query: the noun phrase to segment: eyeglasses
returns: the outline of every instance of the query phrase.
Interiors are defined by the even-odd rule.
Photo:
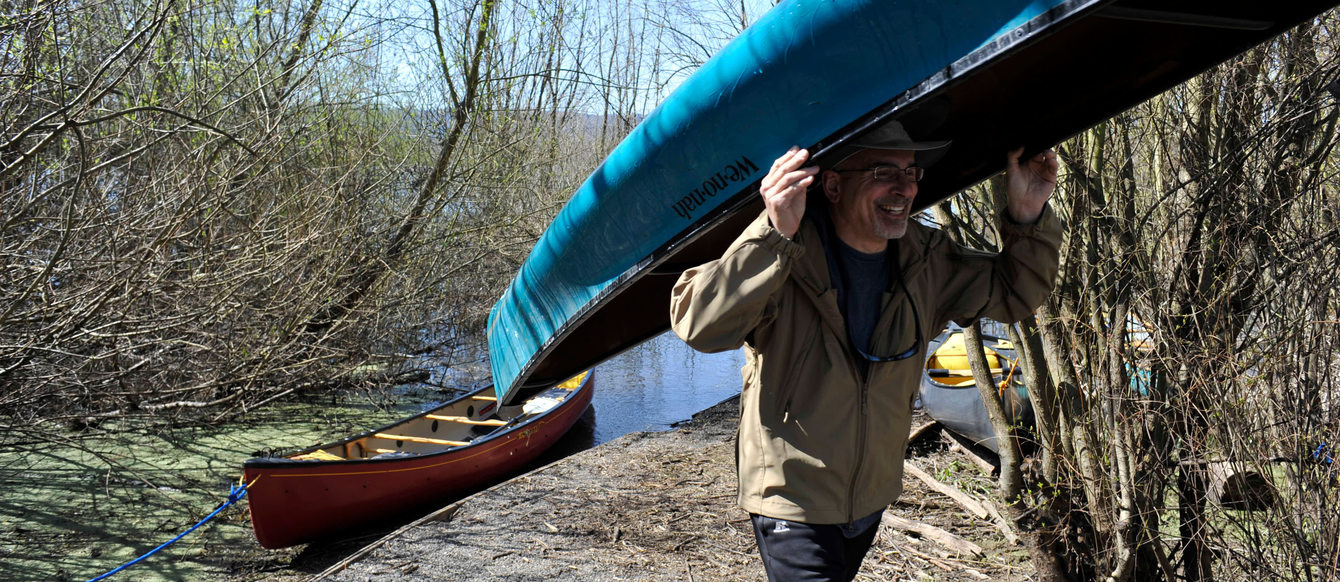
[[[918,310],[911,296],[907,291],[904,282],[903,286],[904,294],[912,310],[915,329],[915,342],[913,346],[902,352],[889,356],[878,356],[868,353],[860,348],[859,344],[851,334],[850,326],[848,326],[848,333],[850,342],[853,348],[860,357],[870,362],[881,363],[898,361],[910,358],[918,354],[923,344],[923,339]]]
[[[838,173],[870,172],[874,182],[891,183],[902,180],[913,183],[919,182],[924,177],[925,169],[914,165],[903,168],[891,165],[882,165],[869,168],[838,170],[838,169],[831,170]]]
[[[861,358],[870,362],[881,363],[898,361],[907,359],[919,354],[924,343],[918,309],[913,298],[908,289],[898,257],[898,243],[895,238],[887,251],[891,253],[896,272],[895,276],[912,311],[915,343],[907,350],[888,356],[879,356],[873,355],[860,348],[860,344],[852,333],[852,326],[846,325],[849,342],[854,350]],[[838,258],[835,262],[839,276],[845,285],[850,281],[844,261]],[[916,166],[903,169],[904,173]]]

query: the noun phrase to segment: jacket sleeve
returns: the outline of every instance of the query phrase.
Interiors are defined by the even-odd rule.
[[[936,264],[932,272],[941,273],[943,278],[940,282],[942,294],[940,321],[953,320],[964,325],[983,317],[1006,323],[1016,322],[1026,318],[1045,301],[1052,289],[1059,267],[1060,246],[1063,238],[1063,225],[1048,205],[1038,221],[1030,225],[1014,224],[1002,215],[999,219],[1004,249],[1000,254],[992,254],[968,249],[944,239],[940,241],[946,252],[934,252],[930,260]]]
[[[685,271],[679,278],[671,292],[670,313],[671,327],[679,337],[696,350],[707,352],[717,352],[739,348],[753,330],[768,323],[775,314],[775,297],[785,283],[794,260],[803,255],[804,248],[798,241],[788,240],[770,225],[765,212],[747,227],[721,258]]]

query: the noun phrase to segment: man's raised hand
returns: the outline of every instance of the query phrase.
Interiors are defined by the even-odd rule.
[[[790,240],[798,230],[805,211],[807,189],[813,182],[819,170],[818,166],[801,167],[808,159],[809,151],[793,146],[774,162],[769,172],[762,180],[760,190],[772,225],[781,234]]]
[[[1020,165],[1019,158],[1024,151],[1022,147],[1007,154],[1006,174],[1008,198],[1007,211],[1014,222],[1020,224],[1033,224],[1039,219],[1047,201],[1055,189],[1059,166],[1056,153],[1050,149],[1037,154]]]

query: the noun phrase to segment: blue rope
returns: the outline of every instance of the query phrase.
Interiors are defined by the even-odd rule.
[[[1312,455],[1317,462],[1328,465],[1333,462],[1332,456],[1326,450],[1328,447],[1328,443],[1323,442],[1314,450]]]
[[[240,485],[231,486],[228,500],[219,506],[215,510],[191,527],[177,536],[142,555],[106,573],[91,579],[87,582],[97,582],[105,579],[149,557],[176,542],[212,519],[222,511],[245,496],[250,484]]]

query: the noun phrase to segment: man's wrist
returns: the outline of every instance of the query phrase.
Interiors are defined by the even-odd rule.
[[[770,220],[764,224],[761,233],[763,243],[781,255],[797,258],[803,255],[804,249],[802,245],[792,237],[798,234],[798,230],[790,237],[786,236],[772,225]]]
[[[771,213],[768,213],[768,225],[785,239],[792,240],[799,229],[798,224],[792,228],[790,233],[785,232],[783,229],[778,227],[778,221],[774,219]]]
[[[1018,209],[1013,205],[1007,205],[1004,213],[1006,220],[1012,224],[1019,226],[1030,226],[1036,224],[1041,218],[1046,208],[1045,202],[1044,205],[1036,210],[1028,209]],[[1031,213],[1030,215],[1021,218],[1021,214]]]

